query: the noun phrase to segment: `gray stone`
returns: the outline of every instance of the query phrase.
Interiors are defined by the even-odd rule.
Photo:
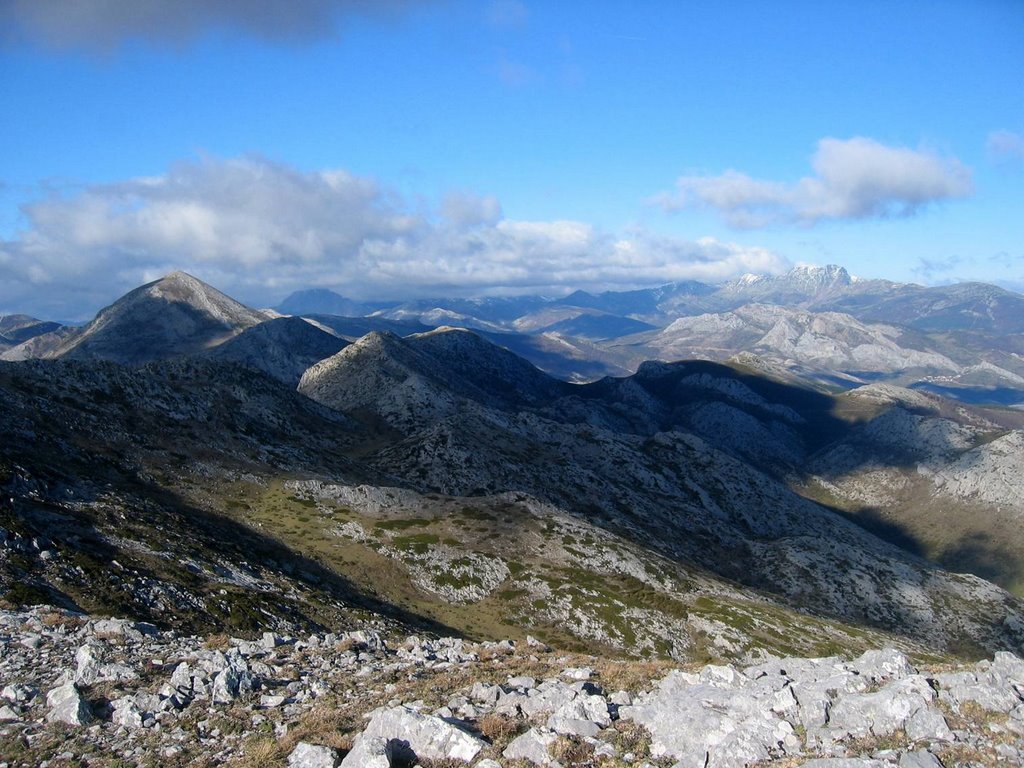
[[[958,672],[939,674],[935,679],[942,689],[940,695],[942,699],[947,701],[957,708],[965,702],[972,702],[989,711],[1002,712],[1009,712],[1021,704],[1021,699],[1009,683],[1001,681],[996,675],[984,671],[979,674],[972,672]]]
[[[75,676],[75,681],[81,684],[89,685],[97,681],[99,676],[100,658],[101,651],[94,645],[83,645],[76,653],[76,662],[77,666]]]
[[[571,667],[563,670],[561,676],[571,680],[579,681],[588,680],[593,676],[593,669],[589,667]]]
[[[936,756],[926,750],[920,750],[912,752],[906,752],[900,757],[899,768],[943,768],[942,764]]]
[[[233,701],[238,695],[240,681],[238,673],[232,668],[227,668],[217,673],[213,681],[213,686],[211,695],[212,699],[215,704],[227,704]]]
[[[999,743],[994,746],[994,750],[999,757],[1014,764],[1021,765],[1023,753],[1011,744]]]
[[[908,719],[905,726],[906,735],[911,742],[921,742],[954,741],[954,736],[942,714],[936,709],[928,707],[920,710]]]
[[[130,730],[138,729],[143,727],[144,713],[129,696],[112,702],[113,710],[111,721]]]
[[[613,693],[609,698],[609,702],[617,706],[630,706],[633,702],[633,696],[627,691],[621,690]]]
[[[555,761],[550,754],[549,748],[558,738],[555,733],[548,731],[543,731],[535,727],[519,736],[508,745],[501,755],[510,760],[526,760],[537,765],[547,766]]]
[[[547,681],[539,687],[529,690],[528,695],[517,700],[519,708],[526,716],[530,717],[546,713],[553,713],[563,706],[573,701],[579,694],[569,686],[557,681]],[[504,697],[500,703],[505,705]]]
[[[991,668],[992,673],[998,677],[1010,683],[1016,683],[1017,685],[1024,686],[1024,660],[1009,652],[1002,651],[995,653]]]
[[[489,685],[477,682],[473,687],[470,694],[471,698],[475,700],[492,706],[496,704],[501,693],[501,688],[496,685]]]
[[[93,721],[93,715],[87,703],[78,690],[74,682],[70,681],[48,692],[47,697],[47,704],[50,709],[46,716],[47,720],[51,722],[61,722],[75,726],[85,725]]]
[[[926,708],[934,698],[934,693],[926,679],[919,675],[912,675],[889,683],[875,693],[850,694],[838,698],[829,711],[829,718],[827,726],[811,734],[825,744],[850,737],[859,738],[870,736],[883,737],[903,728],[912,717]]]
[[[42,637],[35,633],[29,633],[21,638],[19,641],[22,646],[30,650],[37,650],[42,644]]]
[[[25,703],[35,698],[39,693],[39,689],[33,685],[23,684],[10,684],[5,686],[0,692],[1,697],[13,703]]]
[[[453,760],[471,761],[486,745],[484,741],[440,718],[419,713],[407,707],[401,706],[393,708],[378,710],[373,716],[366,728],[355,740],[357,745],[362,739],[383,738],[393,750],[397,741],[418,759],[435,760]],[[342,765],[350,766],[347,755]]]
[[[345,768],[391,768],[391,752],[387,740],[379,737],[361,736],[356,738],[352,748],[345,757],[341,764]]]
[[[567,717],[553,714],[548,719],[546,724],[549,729],[559,734],[570,735],[575,735],[587,738],[591,738],[596,737],[601,730],[599,725],[591,721],[583,719]]]
[[[76,665],[75,682],[85,685],[90,685],[100,681],[125,681],[137,679],[139,673],[124,664],[116,663],[102,663],[103,647],[93,643],[89,643],[80,647],[76,653]]]
[[[20,714],[13,709],[10,705],[5,705],[0,708],[0,723],[17,722],[21,720]]]
[[[918,673],[904,654],[893,649],[882,649],[880,650],[869,650],[847,665],[851,670],[873,682],[891,681],[904,678]]]
[[[299,742],[288,757],[288,768],[335,768],[338,760],[337,752],[333,749],[325,746],[315,745],[305,742]]]
[[[888,768],[889,764],[881,760],[869,758],[816,758],[801,764],[801,768]]]

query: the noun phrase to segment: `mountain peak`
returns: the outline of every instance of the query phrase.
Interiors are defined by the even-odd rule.
[[[822,284],[835,285],[848,285],[853,281],[846,268],[834,264],[830,264],[823,267],[809,264],[796,265],[788,274],[787,277],[809,280]]]
[[[69,339],[56,351],[55,355],[91,359],[105,359],[131,364],[195,353],[210,348],[267,319],[265,314],[249,308],[188,273],[176,271],[131,291],[98,313],[94,320]]]

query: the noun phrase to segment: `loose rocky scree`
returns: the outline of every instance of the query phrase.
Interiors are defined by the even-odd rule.
[[[918,670],[900,651],[876,649],[857,658],[777,659],[747,668],[710,665],[677,670],[655,662],[614,662],[593,657],[561,655],[536,641],[469,643],[459,639],[389,638],[365,631],[294,638],[265,633],[259,640],[177,635],[140,622],[93,618],[41,606],[29,610],[0,612],[0,768],[86,766],[288,766],[292,768],[431,766],[629,765],[728,768],[742,766],[909,767],[1020,765],[1024,760],[1024,661],[1007,652],[973,665]]]

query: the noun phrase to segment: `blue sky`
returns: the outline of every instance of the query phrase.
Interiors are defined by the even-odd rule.
[[[840,263],[858,275],[924,283],[979,279],[1024,289],[1024,4],[1018,0],[923,2],[646,2],[369,2],[365,0],[112,0],[72,4],[55,0],[0,0],[0,309],[69,319],[88,316],[126,290],[173,269],[183,268],[246,301],[270,305],[298,287],[325,286],[359,297],[627,288],[687,278],[725,280],[746,272],[779,272],[797,263]]]

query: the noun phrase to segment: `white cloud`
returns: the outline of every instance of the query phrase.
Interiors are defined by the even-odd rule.
[[[747,272],[782,271],[788,264],[769,250],[707,239],[688,241],[638,231],[615,235],[578,221],[522,221],[503,218],[497,199],[458,193],[447,197],[436,214],[417,212],[393,192],[368,179],[337,170],[305,172],[260,158],[228,159],[206,158],[174,165],[164,176],[86,187],[70,194],[55,194],[21,207],[27,228],[10,241],[0,241],[0,310],[40,312],[52,317],[78,317],[137,285],[174,269],[184,269],[239,297],[270,304],[298,287],[329,286],[354,296],[404,297],[458,293],[552,291],[574,288],[632,287],[682,279],[721,280]]]
[[[759,180],[734,170],[715,176],[684,176],[677,180],[675,190],[657,195],[653,201],[669,212],[690,208],[709,208],[721,214],[732,227],[755,228],[785,222],[813,225],[820,221],[912,216],[930,203],[967,196],[973,189],[970,170],[954,158],[945,158],[929,151],[887,146],[867,138],[856,137],[848,140],[829,138],[820,140],[812,160],[814,174],[792,183]]]
[[[499,201],[493,196],[480,197],[472,194],[458,191],[454,191],[447,194],[442,201],[441,210],[442,215],[453,225],[457,227],[470,227],[480,224],[493,224],[501,218],[501,207]]]
[[[0,0],[0,41],[29,42],[53,47],[108,51],[128,39],[140,39],[162,44],[182,45],[211,29],[229,29],[277,42],[301,42],[331,37],[345,18],[353,16],[387,16],[396,14],[415,4],[416,0],[238,0],[47,0]]]

